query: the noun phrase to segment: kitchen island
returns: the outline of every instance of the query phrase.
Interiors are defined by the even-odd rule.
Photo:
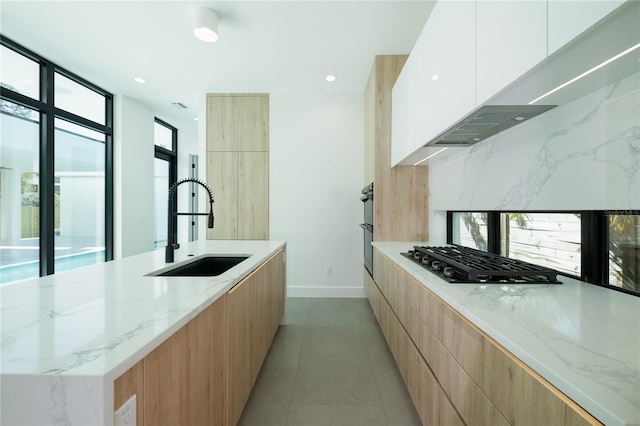
[[[1,326],[1,423],[9,425],[39,424],[110,425],[114,423],[114,382],[173,337],[188,324],[228,294],[239,283],[244,282],[277,254],[282,258],[278,276],[284,300],[284,241],[197,241],[182,246],[175,254],[175,264],[165,264],[164,249],[57,274],[51,276],[0,286]],[[208,277],[180,277],[146,276],[153,272],[186,263],[205,254],[210,255],[249,255],[248,259],[218,276]],[[267,346],[272,340],[259,336]]]
[[[375,242],[374,281],[369,281],[367,292],[383,329],[392,336],[390,344],[403,373],[426,363],[430,365],[425,373],[428,386],[414,382],[409,372],[407,385],[420,413],[425,388],[433,395],[444,395],[439,406],[464,423],[514,424],[519,422],[545,424],[588,424],[595,420],[608,425],[640,424],[640,298],[560,276],[561,285],[545,284],[504,285],[500,284],[450,284],[400,254],[425,243],[399,242]]]

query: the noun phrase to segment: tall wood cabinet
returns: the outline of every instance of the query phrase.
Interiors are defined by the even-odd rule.
[[[207,182],[214,194],[215,228],[207,230],[207,239],[269,239],[269,94],[207,94],[207,121],[206,130],[207,152]]]
[[[407,58],[407,55],[383,55],[376,56],[365,91],[365,184],[374,181],[374,241],[425,241],[428,237],[428,168],[424,166],[401,166],[391,167],[391,120],[392,88]]]

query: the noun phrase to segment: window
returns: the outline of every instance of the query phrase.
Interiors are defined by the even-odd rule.
[[[2,136],[0,143],[0,284],[27,278],[49,275],[55,272],[113,259],[113,230],[112,95],[0,35],[2,60],[1,65],[0,121]]]
[[[156,118],[154,125],[154,140],[155,150],[154,173],[154,248],[160,248],[167,245],[168,217],[168,191],[171,185],[177,181],[177,129],[162,121]],[[173,230],[177,230],[176,222],[176,218],[171,218],[174,222]]]
[[[447,212],[448,243],[457,244],[552,268],[565,275],[630,293],[640,295],[640,211],[623,211],[534,212]]]

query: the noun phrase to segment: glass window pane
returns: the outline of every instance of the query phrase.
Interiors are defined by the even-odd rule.
[[[634,291],[640,291],[640,215],[609,215],[609,285],[615,286]]]
[[[55,73],[54,81],[55,89],[55,107],[62,109],[93,121],[100,124],[105,124],[106,108],[106,100],[104,96],[60,74]]]
[[[56,119],[55,143],[55,271],[57,272],[105,261],[105,134],[94,133],[95,138],[87,136],[84,128]]]
[[[169,172],[169,161],[156,158],[154,160],[154,197],[155,201],[154,210],[154,249],[167,246],[168,210],[167,212],[168,204]]]
[[[39,276],[39,206],[40,202],[39,183],[39,115],[34,111],[0,99],[0,276],[0,284]]]
[[[154,144],[161,147],[169,150],[173,150],[173,145],[172,141],[173,131],[169,128],[155,121],[154,126]]]
[[[40,99],[40,67],[38,63],[31,60],[12,50],[5,46],[1,46],[0,55],[0,66],[1,86],[34,99]]]
[[[555,270],[577,276],[581,276],[581,220],[579,214],[569,213],[502,213],[501,218],[502,233],[501,254],[508,257],[551,268]]]
[[[487,238],[488,234],[487,225],[487,213],[479,213],[466,212],[462,213],[453,213],[453,236],[452,243],[461,245],[467,247],[478,249],[483,251],[487,251]]]

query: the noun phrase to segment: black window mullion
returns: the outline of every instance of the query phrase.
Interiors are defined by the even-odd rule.
[[[105,143],[105,205],[105,261],[113,260],[114,256],[114,219],[113,215],[114,197],[114,167],[113,144],[113,136],[112,132],[113,124],[113,97],[110,95],[106,95],[106,125],[109,130],[106,134]]]
[[[500,243],[501,239],[500,232],[500,212],[492,211],[487,212],[487,250],[489,253],[500,254]]]
[[[55,227],[55,166],[54,162],[55,150],[54,142],[55,118],[52,113],[52,108],[44,108],[40,113],[40,161],[39,170],[40,214],[40,277],[55,273],[55,237],[54,233]],[[45,105],[54,103],[53,67],[49,66],[41,66],[41,98]]]
[[[582,279],[587,282],[600,285],[608,285],[608,219],[602,211],[583,211],[581,215],[582,249]]]

